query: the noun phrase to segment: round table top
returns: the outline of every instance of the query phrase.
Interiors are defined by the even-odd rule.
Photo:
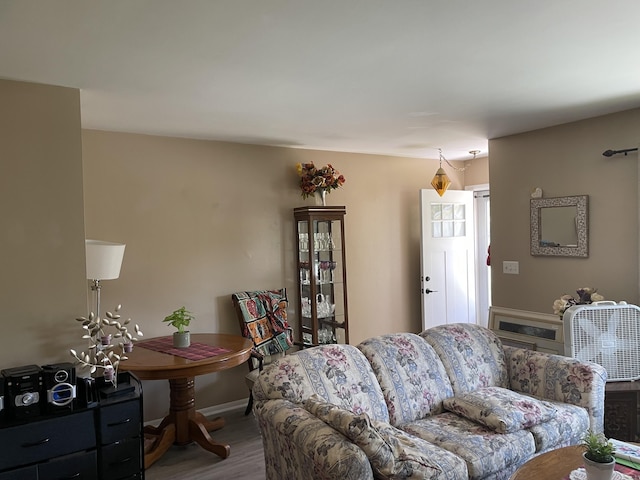
[[[584,448],[580,446],[569,446],[556,449],[552,451],[544,453],[530,460],[524,464],[511,476],[510,480],[560,480],[566,477],[574,470],[583,466],[582,452],[584,452]]]
[[[139,343],[135,345],[133,351],[126,354],[128,358],[120,363],[119,370],[133,372],[138,378],[145,380],[186,378],[219,371],[234,367],[249,360],[253,344],[251,340],[238,335],[220,334],[194,334],[190,335],[192,344],[199,343],[223,348],[230,351],[214,356],[197,360],[192,360],[168,353],[164,353],[145,348]]]

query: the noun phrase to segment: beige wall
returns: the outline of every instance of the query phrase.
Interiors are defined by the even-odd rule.
[[[103,308],[124,304],[122,313],[141,325],[146,337],[170,334],[172,330],[160,321],[172,310],[184,304],[198,316],[191,331],[239,332],[229,298],[232,291],[287,286],[292,299],[295,293],[292,208],[314,202],[300,198],[294,166],[298,162],[333,163],[348,179],[344,187],[327,196],[330,204],[347,206],[346,228],[351,344],[381,333],[420,330],[418,189],[427,187],[437,167],[437,160],[311,151],[94,131],[80,131],[79,91],[72,89],[0,80],[1,117],[2,215],[2,301],[6,335],[0,336],[0,368],[69,360],[68,349],[84,347],[75,317],[86,313],[89,293],[84,264],[85,221],[86,237],[127,243],[122,273],[119,280],[103,281]],[[198,408],[246,398],[243,367],[231,371],[199,377],[196,381]],[[165,414],[168,404],[167,382],[145,382],[145,419],[156,419]],[[462,175],[447,167],[454,188],[463,188]],[[290,318],[295,325],[296,314],[293,300]]]
[[[640,142],[640,108],[623,112],[493,140],[489,144],[491,199],[492,300],[494,305],[548,313],[552,313],[553,300],[565,293],[572,294],[577,288],[591,286],[598,289],[607,299],[638,304],[638,154],[606,158],[601,153],[608,149],[636,148]],[[531,189],[541,186],[545,197],[589,194],[589,258],[534,257],[530,255],[529,205]],[[502,274],[502,262],[506,260],[519,261],[520,275]]]
[[[233,291],[287,287],[290,295],[290,321],[296,322],[293,207],[314,203],[314,199],[301,199],[295,167],[296,163],[313,161],[318,167],[331,162],[347,179],[345,186],[328,195],[328,204],[347,206],[346,220],[348,295],[352,345],[374,335],[400,331],[418,332],[421,328],[419,294],[419,188],[427,188],[437,168],[437,161],[420,159],[314,151],[96,131],[83,131],[83,152],[87,237],[127,243],[121,279],[103,283],[103,301],[106,306],[123,303],[123,312],[140,324],[146,336],[168,335],[173,331],[160,321],[175,308],[184,305],[198,317],[189,330],[193,332],[240,332],[229,297]],[[247,393],[243,379],[245,368],[197,378],[198,407],[245,398]],[[162,398],[167,395],[165,382],[145,382],[145,398]],[[167,402],[147,403],[147,418],[157,418],[164,414]],[[448,168],[455,188],[462,188],[461,175]]]
[[[0,235],[0,294],[2,333],[0,337],[0,368],[71,360],[68,351],[82,335],[74,318],[85,311],[87,304],[85,271],[80,114],[79,91],[73,89],[0,80],[0,217],[2,224]]]

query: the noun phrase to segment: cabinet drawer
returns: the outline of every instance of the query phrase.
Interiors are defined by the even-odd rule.
[[[94,480],[98,477],[97,472],[97,454],[95,450],[70,455],[52,460],[38,465],[38,480]]]
[[[0,480],[38,480],[37,470],[37,466],[31,466],[29,467],[25,467],[12,470],[6,472],[0,473]]]
[[[99,410],[100,426],[100,444],[105,445],[127,438],[141,436],[140,401],[138,399],[103,407]]]
[[[125,440],[108,445],[101,448],[100,468],[103,473],[103,480],[114,480],[133,475],[140,472],[142,468],[141,439],[139,437]]]
[[[96,436],[92,410],[71,415],[67,415],[39,421],[23,425],[0,429],[0,445],[2,445],[2,455],[0,455],[0,470],[38,462],[49,458],[61,456],[95,447],[96,443]]]

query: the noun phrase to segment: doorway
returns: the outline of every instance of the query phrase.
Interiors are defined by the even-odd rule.
[[[489,311],[491,304],[491,278],[490,255],[490,194],[488,185],[480,185],[473,187],[469,187],[474,193],[475,234],[476,266],[476,295],[477,323],[482,326],[488,327]]]

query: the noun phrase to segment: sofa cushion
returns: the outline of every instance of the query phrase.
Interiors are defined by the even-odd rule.
[[[451,412],[446,412],[441,414],[430,416],[402,426],[402,430],[421,438],[453,453],[465,460],[469,474],[468,478],[473,480],[489,478],[494,479],[508,479],[512,473],[535,453],[535,445],[533,436],[528,430],[519,430],[513,433],[503,434],[497,433],[490,429]]]
[[[489,386],[509,387],[509,381],[505,356],[502,344],[496,335],[489,329],[473,324],[464,324],[460,323],[437,326],[426,330],[420,334],[434,349],[443,363],[452,384],[455,395]]]
[[[540,453],[565,446],[575,445],[580,443],[585,431],[590,428],[589,417],[587,410],[580,406],[557,402],[551,402],[554,406],[556,410],[556,414],[549,421],[533,426],[528,430],[533,434],[536,445],[536,452]]]
[[[315,395],[306,400],[305,407],[308,411],[347,437],[365,452],[370,461],[375,473],[390,479],[430,479],[467,478],[466,464],[459,458],[447,451],[397,429],[388,423],[372,421],[366,413],[357,414],[321,400]]]
[[[357,346],[368,359],[381,387],[389,411],[390,423],[396,426],[422,418],[427,415],[442,413],[443,409],[442,400],[454,394],[447,374],[435,351],[425,340],[414,334],[408,333],[400,333],[368,339]]]
[[[499,387],[487,387],[466,393],[444,400],[444,407],[448,410],[487,427],[499,433],[509,433],[548,421],[555,415],[556,409],[551,403],[540,400]]]
[[[384,396],[368,361],[356,347],[343,344],[331,344],[302,350],[286,356],[265,367],[258,377],[252,390],[256,402],[271,399],[284,399],[300,405],[314,393],[327,401],[357,413],[365,412],[373,419],[388,422],[389,418]]]

